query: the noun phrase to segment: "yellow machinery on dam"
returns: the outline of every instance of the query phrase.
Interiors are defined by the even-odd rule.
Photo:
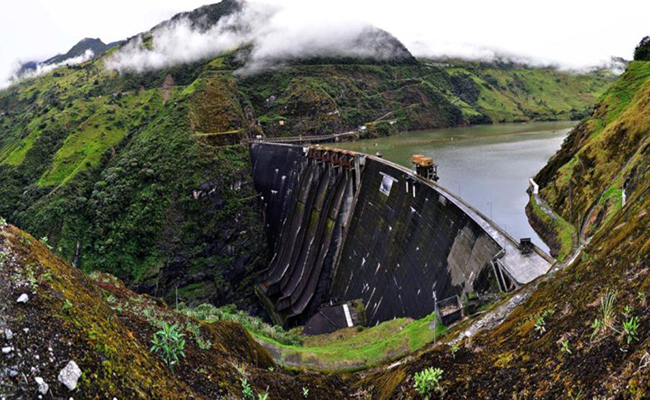
[[[412,158],[412,163],[414,167],[416,174],[428,180],[436,182],[439,180],[438,171],[438,165],[434,163],[433,158],[429,157],[419,154],[415,154]]]

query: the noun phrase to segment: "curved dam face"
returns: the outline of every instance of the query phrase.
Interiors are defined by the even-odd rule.
[[[289,326],[316,320],[316,331],[351,326],[363,320],[370,325],[400,317],[422,318],[435,310],[437,301],[473,291],[475,286],[485,280],[486,272],[492,272],[504,287],[526,283],[548,270],[551,261],[537,249],[528,255],[522,255],[515,242],[475,210],[440,187],[395,164],[379,158],[344,152],[314,151],[307,147],[253,142],[251,149],[254,182],[263,199],[268,237],[274,256],[258,285],[258,293],[276,322]]]

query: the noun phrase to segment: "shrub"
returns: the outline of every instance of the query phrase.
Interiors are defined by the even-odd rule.
[[[169,325],[167,323],[163,323],[162,329],[154,334],[154,337],[152,341],[153,345],[150,350],[152,353],[160,353],[160,356],[164,362],[168,365],[173,373],[173,365],[179,362],[181,357],[185,357],[184,349],[185,345],[184,334],[180,332],[177,324]]]
[[[444,371],[442,369],[431,367],[419,372],[414,375],[414,387],[417,392],[426,399],[429,399],[429,395],[433,392],[442,392],[443,388],[440,383],[440,379]]]

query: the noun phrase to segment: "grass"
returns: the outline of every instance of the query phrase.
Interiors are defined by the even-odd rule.
[[[421,348],[426,344],[433,342],[434,334],[429,328],[430,323],[435,317],[435,313],[416,321],[406,318],[395,319],[360,331],[356,328],[349,328],[330,334],[305,337],[303,345],[283,345],[273,340],[258,334],[252,333],[257,339],[274,345],[282,354],[282,358],[286,360],[297,357],[309,367],[324,370],[352,370],[364,367],[371,367],[415,351]],[[445,335],[447,329],[440,324],[436,324],[436,338],[439,339]]]

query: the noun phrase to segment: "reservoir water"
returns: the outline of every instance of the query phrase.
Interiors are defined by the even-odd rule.
[[[531,237],[534,243],[547,252],[548,248],[530,226],[525,213],[528,196],[526,192],[529,178],[534,176],[560,147],[564,139],[576,123],[569,121],[546,122],[502,124],[408,132],[388,137],[336,144],[341,148],[372,154],[380,152],[384,158],[410,168],[412,154],[422,154],[433,157],[438,166],[439,184],[454,192],[492,219],[515,238]]]

